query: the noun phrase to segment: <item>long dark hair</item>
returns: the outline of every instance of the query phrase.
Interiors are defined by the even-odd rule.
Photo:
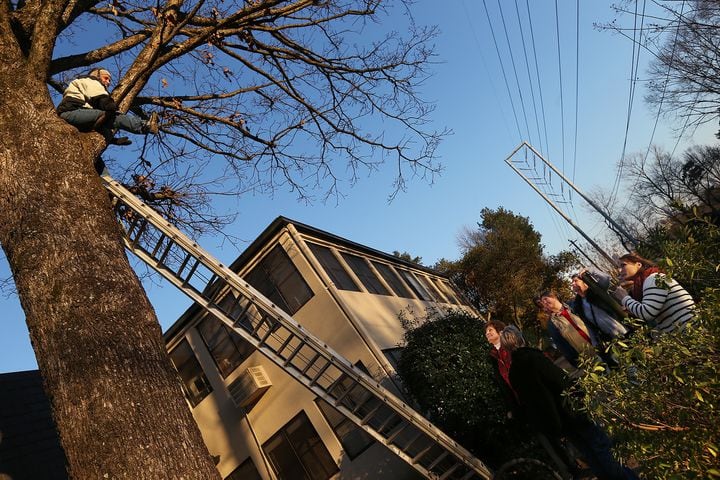
[[[636,253],[628,253],[619,257],[619,261],[625,261],[641,263],[643,265],[639,271],[641,273],[648,268],[654,267],[658,266],[654,262],[642,257]]]

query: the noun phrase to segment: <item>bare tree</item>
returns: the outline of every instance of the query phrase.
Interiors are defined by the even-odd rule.
[[[623,163],[623,178],[628,195],[617,220],[627,230],[638,238],[644,238],[659,225],[682,222],[697,215],[708,216],[715,219],[720,218],[720,148],[712,146],[696,146],[688,149],[680,156],[674,156],[654,146],[650,156],[639,153],[627,157]]]
[[[681,120],[680,124],[686,127],[717,120],[720,107],[720,28],[720,4],[713,0],[658,0],[651,3],[658,7],[659,14],[651,14],[646,10],[644,21],[634,22],[633,26],[626,26],[626,22],[616,21],[602,27],[614,30],[634,40],[651,55],[652,59],[647,73],[648,79],[646,101],[657,108],[661,113],[674,114]],[[637,18],[639,12],[626,0],[618,3],[615,8],[621,16]],[[636,31],[642,23],[642,31]]]
[[[136,163],[123,163],[104,157],[112,173],[134,187],[136,193],[159,204],[172,218],[194,228],[219,227],[224,220],[209,208],[212,195],[288,188],[307,198],[317,191],[337,194],[340,178],[354,181],[363,170],[375,170],[383,161],[395,162],[395,189],[403,189],[408,175],[433,176],[437,171],[433,153],[442,133],[423,130],[432,108],[415,96],[432,53],[427,46],[435,30],[419,28],[409,18],[407,34],[382,31],[383,2],[368,0],[213,0],[149,2],[74,0],[11,0],[0,3],[0,240],[9,262],[73,478],[213,478],[218,475],[183,398],[175,372],[168,359],[155,315],[123,250],[116,222],[94,166],[108,145],[100,134],[79,132],[55,115],[53,99],[71,77],[99,63],[118,74],[112,98],[125,110],[146,118],[152,110],[161,113],[161,134],[141,145]]]

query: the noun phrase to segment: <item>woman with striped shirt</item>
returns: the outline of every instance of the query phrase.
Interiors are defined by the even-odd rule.
[[[681,327],[694,317],[695,303],[690,295],[679,283],[667,277],[651,262],[635,254],[627,254],[620,257],[620,281],[632,281],[632,290],[628,293],[622,286],[616,289],[613,295],[627,310],[631,316],[643,320],[656,329],[663,332],[671,332]]]

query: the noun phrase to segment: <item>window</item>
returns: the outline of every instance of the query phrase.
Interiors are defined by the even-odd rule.
[[[170,352],[170,357],[183,382],[183,389],[188,400],[193,407],[200,403],[212,390],[208,381],[187,340],[184,340]]]
[[[280,308],[291,315],[297,312],[314,294],[292,262],[290,258],[281,246],[277,245],[244,277],[251,285],[262,293]]]
[[[279,480],[326,480],[339,471],[338,467],[304,412],[301,412],[263,445],[263,449],[270,460],[273,469]]]
[[[373,265],[397,296],[407,298],[412,298],[412,295],[402,282],[402,281],[395,272],[389,265],[373,261],[372,262]]]
[[[332,406],[327,402],[319,398],[316,401],[317,405],[340,442],[346,454],[350,460],[354,459],[374,443],[374,439],[367,433],[352,422],[340,413]]]
[[[445,296],[448,298],[449,302],[458,305],[461,303],[457,297],[452,287],[447,281],[443,281],[439,279],[434,279],[436,283],[440,290],[444,292]]]
[[[401,347],[395,347],[391,348],[382,350],[383,353],[392,367],[397,371],[398,369],[398,364],[400,360],[402,354],[403,348]]]
[[[429,278],[423,275],[415,275],[422,283],[425,287],[427,291],[433,299],[435,301],[441,303],[445,303],[445,300],[442,295],[435,287],[432,283]]]
[[[247,459],[225,478],[225,480],[262,480],[262,477],[260,475],[251,458],[247,458]]]
[[[411,272],[403,270],[398,270],[399,274],[402,276],[419,299],[429,301],[433,301],[430,295],[427,291],[419,282]]]
[[[225,378],[238,366],[254,351],[254,347],[237,334],[233,332],[223,323],[215,318],[214,316],[208,315],[196,326],[201,336],[216,364],[223,378]]]
[[[353,291],[360,291],[360,289],[349,275],[329,248],[311,243],[307,244],[327,274],[338,289]]]
[[[368,264],[365,259],[355,255],[347,253],[340,253],[350,267],[366,288],[369,293],[385,295],[390,295],[390,293],[379,280]]]

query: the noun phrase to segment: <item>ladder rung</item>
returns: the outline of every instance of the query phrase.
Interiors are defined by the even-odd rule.
[[[386,427],[394,420],[401,419],[401,417],[396,413],[391,410],[390,409],[390,414],[386,420],[375,429],[379,432],[383,432]]]
[[[401,433],[409,426],[412,424],[404,420],[396,427],[396,431],[386,437],[387,441],[390,442],[394,441],[395,438]]]
[[[450,468],[440,476],[439,480],[444,480],[448,479],[450,475],[463,465],[462,463],[458,461]],[[469,473],[474,473],[471,469]]]
[[[403,450],[409,450],[412,445],[423,437],[423,435],[424,435],[422,431],[418,430],[418,431],[414,437],[404,446],[406,447],[399,447]]]
[[[287,366],[295,357],[305,345],[305,341],[301,340],[299,344],[297,346],[291,353],[284,362],[284,365]],[[291,334],[286,341],[287,342],[294,336]],[[284,347],[279,348],[276,353],[280,354],[280,350]],[[271,328],[268,332],[272,332]],[[285,343],[282,344],[285,345]]]
[[[361,399],[358,404],[354,407],[352,409],[353,414],[358,414],[359,411],[367,405],[368,405],[375,400],[380,401],[377,397],[376,397],[369,394],[368,395]],[[364,389],[365,393],[370,393],[366,390],[368,389]]]
[[[435,460],[428,465],[427,470],[431,470],[435,467],[444,459],[450,454],[447,450],[443,450],[438,456]]]
[[[167,245],[159,259],[160,264],[165,264],[165,260],[170,252],[174,244],[175,244],[173,240],[169,239],[168,245]]]
[[[366,414],[362,417],[361,422],[363,424],[367,424],[374,414],[383,406],[383,404],[379,399],[377,405],[373,408]],[[378,428],[375,430],[379,431],[382,429]],[[377,397],[371,397],[371,399],[375,399]]]
[[[339,397],[336,397],[335,402],[336,406],[340,404],[345,397],[357,387],[360,385],[357,383],[353,383],[350,387],[346,389],[346,391],[342,393]]]
[[[148,220],[144,218],[143,218],[139,228],[134,239],[131,241],[133,248],[137,248],[137,246],[148,224]]]
[[[307,372],[321,356],[320,352],[316,352],[312,359],[308,361],[307,365],[301,371],[304,376]]]
[[[469,480],[478,475],[476,473],[475,471],[471,469],[471,470],[462,477],[461,478],[460,480]]]
[[[298,338],[298,337],[292,334],[290,334],[277,350],[276,353],[281,356],[282,351],[284,350],[293,339],[294,338]],[[303,340],[300,340],[300,343],[298,348],[301,348],[303,344]],[[289,360],[285,362],[285,366],[289,362],[290,358]],[[294,352],[290,355],[293,355],[297,352]]]
[[[266,320],[266,319],[270,317],[263,317],[259,323],[258,326],[258,331],[260,326],[264,323],[268,323],[268,328],[266,333],[260,338],[259,339],[259,346],[261,346],[266,343],[265,342],[274,332],[274,331]]]
[[[183,261],[176,272],[174,273],[179,277],[180,277],[182,272],[187,265],[188,261],[192,258],[194,258],[192,254],[188,253],[185,257]],[[211,280],[208,284],[212,284],[212,277]]]
[[[421,458],[426,454],[434,447],[437,445],[431,441],[426,447],[420,450],[417,454],[413,456],[413,462],[418,462],[420,458]]]
[[[186,285],[195,272],[197,268],[200,264],[200,259],[196,258],[195,257],[195,261],[189,271],[187,275],[183,280],[183,281]]]
[[[151,253],[152,258],[157,258],[156,255],[158,251],[164,242],[164,240],[168,237],[164,234],[161,234],[156,244]]]
[[[310,385],[315,385],[315,384],[319,378],[323,375],[332,364],[332,362],[328,360],[326,360],[326,364],[322,367],[319,370],[315,375],[314,377],[310,379]]]

